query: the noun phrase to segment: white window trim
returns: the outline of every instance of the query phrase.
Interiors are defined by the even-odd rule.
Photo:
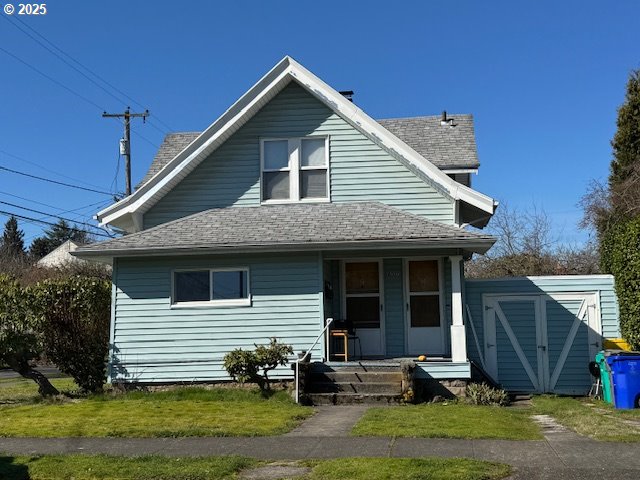
[[[171,309],[190,308],[232,307],[247,306],[251,306],[252,302],[250,279],[250,267],[242,266],[240,267],[198,268],[193,268],[175,269],[171,271]],[[179,272],[201,272],[206,270],[209,275],[209,296],[210,300],[199,301],[181,302],[176,302],[176,289],[175,274]],[[216,272],[230,272],[242,271],[246,272],[247,280],[247,297],[238,299],[213,300],[213,288],[212,275]]]
[[[326,203],[330,202],[330,158],[329,147],[330,143],[328,135],[311,135],[303,137],[269,137],[260,139],[260,194],[261,204],[315,203]],[[313,198],[300,198],[300,183],[301,177],[300,172],[311,170],[326,170],[326,196]],[[289,172],[289,199],[264,199],[264,173],[275,172],[282,172],[286,171]],[[264,164],[264,143],[270,141],[288,141],[289,162],[287,168],[279,169],[265,169]],[[309,166],[301,166],[300,162],[301,142],[308,139],[325,139],[325,167]]]

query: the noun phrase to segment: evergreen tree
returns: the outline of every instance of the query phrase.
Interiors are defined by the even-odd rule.
[[[44,237],[36,237],[32,242],[29,249],[29,254],[37,259],[41,258],[51,252],[49,241]]]
[[[87,243],[91,240],[90,235],[87,231],[82,229],[75,224],[71,227],[67,221],[60,219],[57,223],[45,231],[43,236],[34,239],[30,247],[30,254],[37,258],[43,257],[68,240],[81,244]]]
[[[614,158],[611,164],[611,173],[609,179],[609,185],[612,190],[633,176],[640,162],[640,69],[631,72],[627,85],[627,89],[624,104],[618,109],[617,128],[612,144]]]
[[[640,69],[630,73],[624,104],[618,109],[617,130],[612,142],[613,152],[608,188],[604,196],[606,206],[600,210],[602,216],[594,222],[599,231],[601,265],[604,272],[614,274],[615,286],[620,308],[620,326],[623,337],[636,349],[640,349],[640,297],[638,290],[640,283]],[[592,212],[597,212],[597,208],[592,208]]]
[[[24,242],[24,232],[18,228],[18,224],[17,219],[12,215],[5,224],[2,241],[2,254],[12,258],[17,258],[25,255]]]

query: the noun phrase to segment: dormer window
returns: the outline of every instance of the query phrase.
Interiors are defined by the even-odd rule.
[[[328,152],[328,137],[305,137],[301,138],[275,139],[261,139],[261,202],[270,203],[308,201],[325,201],[329,199]]]

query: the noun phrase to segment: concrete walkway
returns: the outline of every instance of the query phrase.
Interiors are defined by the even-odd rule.
[[[345,405],[343,406],[323,406],[315,407],[316,413],[291,432],[284,435],[287,437],[326,437],[347,436],[353,427],[363,415],[370,407],[369,405]]]

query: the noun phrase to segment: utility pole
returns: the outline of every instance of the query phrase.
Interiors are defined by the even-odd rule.
[[[120,154],[125,157],[126,192],[126,196],[130,196],[132,192],[131,183],[131,159],[130,136],[130,118],[142,117],[144,124],[146,121],[146,117],[150,116],[149,109],[142,113],[130,113],[130,107],[127,107],[124,113],[108,114],[107,112],[103,112],[102,117],[109,118],[124,118],[124,136],[120,143]]]

